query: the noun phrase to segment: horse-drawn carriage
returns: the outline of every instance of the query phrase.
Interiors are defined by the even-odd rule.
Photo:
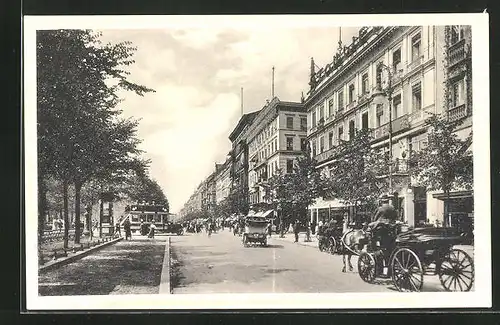
[[[366,248],[359,254],[358,265],[359,276],[366,282],[371,283],[377,278],[391,278],[394,285],[400,291],[421,291],[424,280],[423,275],[437,275],[444,289],[448,291],[469,291],[472,287],[474,279],[474,266],[473,259],[463,250],[453,247],[464,242],[464,238],[453,228],[421,228],[399,233],[399,225],[380,225],[373,230],[366,232]]]
[[[340,241],[342,237],[343,233],[343,229],[342,224],[338,223],[330,226],[328,225],[321,226],[318,230],[318,246],[319,250],[323,252],[327,252],[331,254],[334,254],[338,252],[340,245]]]

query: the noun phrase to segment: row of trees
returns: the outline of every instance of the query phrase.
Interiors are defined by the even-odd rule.
[[[102,44],[100,34],[87,30],[37,30],[37,101],[39,228],[39,235],[43,236],[45,216],[52,203],[58,205],[62,202],[62,210],[65,227],[65,247],[68,247],[68,232],[69,228],[68,205],[71,191],[74,196],[75,225],[80,225],[81,202],[92,206],[99,198],[99,193],[110,190],[133,199],[141,199],[148,193],[161,192],[160,197],[166,198],[157,183],[150,179],[147,173],[149,161],[141,158],[142,151],[138,147],[140,141],[137,136],[138,120],[123,117],[119,108],[121,100],[118,95],[118,91],[131,91],[140,96],[155,90],[129,81],[127,68],[134,63],[133,54],[136,49],[128,42]],[[74,242],[79,243],[81,234],[77,230]],[[140,186],[149,190],[141,191]],[[49,201],[49,195],[55,196]]]
[[[370,211],[375,206],[377,198],[382,194],[389,191],[388,178],[389,164],[393,164],[392,170],[396,170],[396,160],[390,161],[387,153],[372,148],[373,139],[370,130],[359,130],[351,141],[342,141],[336,148],[336,153],[333,163],[326,169],[318,168],[317,163],[308,152],[301,157],[296,159],[292,173],[285,174],[280,171],[274,175],[264,184],[265,192],[265,199],[285,211],[296,211],[305,218],[308,206],[314,203],[317,198],[321,197],[336,198],[342,203],[356,208],[362,206]],[[468,148],[472,139],[472,133],[465,139],[460,139],[456,133],[456,128],[461,122],[450,123],[446,118],[436,115],[432,115],[426,121],[428,128],[428,139],[427,144],[423,149],[409,153],[407,172],[419,184],[430,190],[442,190],[449,198],[449,193],[456,188],[472,189],[472,156]],[[393,185],[398,183],[411,181],[409,176],[402,178],[393,178]],[[448,210],[448,199],[445,203],[445,215]],[[286,213],[282,215],[285,219],[291,215]],[[292,221],[284,219],[285,223]]]

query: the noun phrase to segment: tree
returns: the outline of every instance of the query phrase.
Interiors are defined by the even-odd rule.
[[[380,152],[371,148],[372,138],[369,130],[359,130],[351,140],[342,142],[337,148],[336,158],[330,168],[329,174],[328,187],[331,193],[344,204],[351,205],[356,209],[360,205],[371,205],[387,187],[387,181],[384,176],[387,174],[388,166],[387,158]]]
[[[132,91],[141,96],[154,90],[127,80],[129,73],[124,69],[135,62],[131,58],[135,49],[127,42],[102,45],[99,39],[100,35],[87,30],[46,30],[37,32],[37,65],[38,139],[40,163],[39,170],[41,177],[50,174],[54,175],[63,182],[64,203],[67,202],[67,192],[70,182],[75,184],[75,224],[80,225],[80,195],[83,184],[94,177],[101,177],[116,174],[122,169],[131,169],[141,162],[138,156],[139,152],[136,147],[139,141],[135,136],[137,121],[119,119],[121,111],[116,108],[120,101],[117,93],[119,89]],[[67,204],[64,205],[64,216],[66,228],[65,235],[65,247],[67,247],[68,215]],[[76,231],[75,242],[79,243],[79,232]]]
[[[472,153],[468,148],[472,141],[472,130],[466,139],[460,139],[456,133],[456,129],[463,121],[450,122],[443,116],[433,114],[425,121],[429,127],[427,134],[427,144],[422,150],[410,152],[410,174],[416,178],[419,184],[423,185],[429,190],[442,190],[446,197],[444,208],[444,215],[448,215],[450,192],[454,189],[459,188],[472,189],[473,183],[473,166]]]
[[[287,223],[291,221],[287,219],[291,216],[291,211],[296,211],[303,219],[307,214],[307,209],[309,205],[314,204],[315,200],[324,194],[325,185],[325,181],[317,167],[317,163],[311,156],[308,150],[303,155],[298,157],[294,162],[293,172],[284,174],[280,169],[264,185],[264,199],[269,202],[273,203],[277,207],[279,206],[285,217],[281,220]]]

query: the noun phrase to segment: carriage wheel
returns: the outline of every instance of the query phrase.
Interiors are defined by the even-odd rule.
[[[395,252],[391,264],[391,271],[393,283],[399,291],[404,291],[417,292],[421,291],[423,284],[423,269],[419,257],[411,250],[407,248],[401,248]]]
[[[318,247],[321,252],[325,251],[326,247],[325,242],[324,244],[324,240],[320,239],[318,239]]]
[[[459,249],[452,249],[446,253],[441,262],[438,272],[439,278],[442,285],[447,291],[469,291],[472,287],[474,279],[474,266],[472,258],[465,252]]]
[[[359,256],[358,261],[358,272],[362,280],[368,283],[372,283],[374,280],[376,276],[376,264],[374,256],[371,254],[366,252],[362,252]]]
[[[328,240],[328,252],[331,254],[335,254],[335,253],[337,249],[337,245],[336,241],[334,237],[330,237]]]

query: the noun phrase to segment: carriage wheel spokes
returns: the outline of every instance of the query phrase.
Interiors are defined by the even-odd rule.
[[[337,244],[336,241],[334,237],[330,237],[328,240],[328,252],[331,254],[335,254],[337,247],[336,248]]]
[[[359,257],[358,260],[358,272],[362,280],[368,283],[372,283],[374,280],[376,276],[376,264],[375,259],[372,254],[366,252],[362,252]]]
[[[445,290],[450,291],[470,291],[474,281],[474,266],[472,258],[465,252],[459,249],[452,249],[445,254],[439,268],[438,275],[441,283]]]
[[[405,248],[399,248],[394,255],[391,262],[391,271],[393,283],[399,291],[421,291],[423,284],[423,269],[419,258],[412,250]]]

